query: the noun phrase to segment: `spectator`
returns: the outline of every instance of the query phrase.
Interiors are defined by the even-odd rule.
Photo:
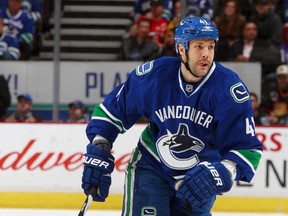
[[[9,88],[8,83],[2,74],[1,76],[0,74],[0,119],[1,119],[5,116],[7,108],[11,105],[11,97]]]
[[[282,42],[281,32],[282,26],[282,22],[280,18],[273,10],[272,4],[270,0],[253,0],[254,7],[255,11],[253,15],[251,16],[250,20],[255,22],[257,26],[258,30],[258,38],[267,41],[267,49],[269,49],[269,55],[272,57],[277,56],[280,51],[280,46]],[[262,65],[262,76],[265,77],[270,75],[275,69],[281,62],[281,56],[278,61],[272,62],[267,63]]]
[[[41,119],[37,116],[32,113],[32,98],[29,93],[25,93],[17,96],[17,104],[16,111],[10,115],[6,118],[5,119],[6,122],[27,122],[32,123],[37,122],[41,122]]]
[[[133,10],[132,16],[132,20],[135,21],[141,16],[146,15],[151,12],[150,0],[136,0],[135,3]],[[163,0],[164,10],[163,15],[162,13],[163,18],[167,20],[169,22],[171,19],[173,8],[173,0]]]
[[[169,22],[166,33],[165,32],[164,42],[164,46],[162,51],[162,55],[165,56],[176,56],[175,42],[174,40],[175,30],[178,25],[179,25],[181,18],[181,0],[175,0],[173,3],[173,19]]]
[[[226,0],[220,16],[216,16],[214,20],[213,20],[217,27],[221,38],[227,40],[229,45],[230,46],[242,36],[242,32],[246,19],[243,15],[241,15],[239,4],[237,0]]]
[[[69,107],[68,113],[68,117],[67,122],[72,123],[76,123],[87,122],[89,121],[88,117],[87,108],[82,101],[78,100],[76,100],[68,104],[68,109]]]
[[[0,38],[0,60],[18,60],[20,56],[19,43],[19,41],[15,38],[9,35],[7,35],[4,33],[3,32],[4,29],[3,20],[4,19],[0,18],[0,33],[2,34]]]
[[[183,16],[199,17],[203,17],[207,18],[211,20],[213,17],[214,8],[213,7],[213,2],[210,0],[187,0],[185,1],[181,1],[182,4],[182,2],[186,4],[187,5],[182,6],[183,9],[186,9],[187,7],[187,11],[183,11]]]
[[[118,58],[118,60],[142,61],[148,61],[153,59],[159,57],[160,53],[160,50],[156,43],[150,40],[147,40],[148,35],[150,30],[151,22],[149,19],[143,18],[144,19],[140,20],[137,26],[137,33],[136,37],[132,37],[124,38],[122,44]]]
[[[168,30],[165,36],[164,45],[162,52],[162,56],[177,56],[176,53],[175,43],[174,39],[175,31],[175,27],[174,29],[172,28],[173,29],[168,29]]]
[[[264,52],[263,48],[266,48],[264,44],[264,41],[258,40],[257,39],[257,27],[255,23],[253,22],[247,22],[244,26],[244,27],[241,40],[240,40],[236,42],[231,46],[229,59],[233,61],[238,61],[243,62],[254,61],[252,60],[258,61],[259,57],[257,56],[262,56],[263,50]]]
[[[267,40],[268,44],[268,45],[272,45],[278,48],[280,48],[279,47],[281,43],[281,33],[282,23],[280,17],[276,14],[274,12],[271,7],[271,4],[269,0],[254,0],[254,3],[255,13],[252,14],[250,20],[255,22],[257,26],[258,30],[258,35],[259,39]]]
[[[164,4],[162,0],[152,0],[150,1],[151,9],[151,13],[141,16],[138,19],[133,25],[130,30],[130,36],[132,37],[136,37],[137,33],[137,26],[140,21],[140,20],[145,18],[150,19],[151,23],[151,26],[148,38],[149,40],[153,40],[159,47],[163,47],[164,45],[164,36],[166,32],[168,24],[168,21],[163,18],[164,8]]]
[[[233,44],[230,49],[229,60],[233,61],[244,62],[260,62],[263,64],[272,64],[276,62],[279,63],[280,61],[280,51],[279,49],[278,53],[273,53],[273,50],[271,51],[269,46],[268,46],[266,41],[257,38],[258,33],[256,24],[252,21],[248,21],[244,26],[244,27],[241,40],[238,41]]]
[[[26,13],[21,9],[23,0],[8,0],[8,7],[5,11],[4,9],[0,15],[0,16],[3,20],[4,27],[3,28],[2,36],[5,37],[10,37],[14,39],[18,42],[20,48],[21,54],[21,58],[26,60],[30,58],[32,44],[33,40],[34,28],[34,24],[33,20],[30,15]]]
[[[40,21],[41,23],[43,10],[40,0],[22,0],[22,4],[21,7],[22,11],[26,12],[30,14],[34,22],[35,23],[39,23]],[[10,0],[1,0],[2,2],[2,7],[5,11],[8,7],[8,1]]]
[[[244,25],[246,21],[246,19],[242,14],[241,16],[239,5],[237,0],[226,0],[225,3],[224,7],[220,16],[215,17],[215,19],[213,20],[219,31],[220,40],[219,40],[216,57],[216,60],[220,61],[224,61],[228,60],[228,58],[229,50],[233,43],[237,41],[241,38]]]
[[[268,115],[268,114],[264,112],[262,108],[261,109],[260,104],[257,93],[251,92],[250,91],[250,96],[252,104],[252,107],[254,115],[254,121],[256,125],[260,125],[267,124],[266,118]]]
[[[175,0],[173,4],[173,17],[171,21],[169,23],[167,28],[168,30],[170,29],[174,29],[174,31],[180,22],[181,18],[181,0]]]
[[[252,1],[253,0],[238,0],[239,8],[240,6],[240,11],[241,15],[242,15],[248,20],[252,13],[253,8]],[[220,16],[222,12],[222,7],[223,9],[226,1],[227,0],[213,0],[214,12],[214,17],[219,16]]]
[[[277,84],[277,90],[279,94],[279,99],[280,101],[284,101],[287,105],[288,103],[288,69],[287,65],[279,65],[276,70],[276,72],[277,78],[276,76]]]
[[[263,105],[264,111],[269,113],[270,117],[270,125],[277,124],[285,125],[288,123],[287,120],[287,115],[288,93],[288,66],[283,64],[277,67],[276,72],[276,88],[271,90],[269,93],[269,97],[267,101],[264,101]]]

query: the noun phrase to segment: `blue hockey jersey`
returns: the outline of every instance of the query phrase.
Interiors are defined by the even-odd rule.
[[[251,181],[261,158],[262,146],[260,142],[256,137],[250,98],[248,90],[236,73],[214,61],[207,75],[197,84],[186,83],[182,77],[180,69],[181,61],[175,57],[162,57],[153,61],[142,64],[131,72],[126,82],[115,88],[104,100],[101,104],[96,106],[91,119],[86,129],[87,136],[91,142],[97,133],[113,143],[119,133],[123,133],[131,127],[143,115],[149,120],[149,124],[140,136],[138,146],[142,154],[160,173],[164,173],[169,178],[178,179],[183,177],[187,171],[203,161],[213,162],[228,159],[237,163],[237,173],[236,180]]]
[[[186,4],[187,8],[187,16],[204,17],[210,19],[212,19],[214,14],[213,15],[214,10],[213,5],[213,1],[209,0],[187,0]]]
[[[7,8],[6,10],[2,10],[0,13],[0,18],[4,19],[3,20],[3,25],[4,25],[2,34],[6,36],[8,36],[14,38],[20,42],[25,41],[28,45],[32,44],[33,40],[34,28],[34,22],[31,16],[25,12],[21,10],[19,10],[17,14],[13,16],[9,11]]]

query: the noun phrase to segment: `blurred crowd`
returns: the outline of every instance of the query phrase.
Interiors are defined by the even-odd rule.
[[[216,61],[258,62],[262,62],[264,72],[269,73],[274,70],[277,65],[287,62],[288,26],[288,17],[287,13],[288,3],[283,0],[179,0],[136,0],[134,8],[131,14],[132,25],[127,30],[127,34],[124,35],[121,49],[118,58],[120,60],[141,61],[145,61],[165,55],[170,55],[175,56],[174,37],[175,28],[183,17],[188,16],[196,16],[205,17],[211,19],[218,29],[220,35],[220,39],[217,45]]]
[[[33,123],[39,123],[45,121],[41,119],[41,117],[34,112],[33,107],[33,100],[30,94],[26,92],[25,93],[21,93],[16,96],[17,101],[15,111],[7,113],[7,109],[11,106],[11,96],[8,84],[2,75],[0,75],[0,122],[4,122]],[[90,121],[90,115],[88,107],[80,100],[74,100],[67,104],[66,110],[67,110],[63,118],[59,120],[59,122],[68,123],[84,123]]]

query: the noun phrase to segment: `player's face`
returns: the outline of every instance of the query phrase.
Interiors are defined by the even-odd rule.
[[[213,39],[196,39],[198,40],[193,40],[189,42],[188,56],[188,60],[187,60],[185,55],[182,55],[182,58],[185,58],[184,62],[188,61],[188,64],[193,74],[192,74],[186,70],[183,75],[186,81],[191,82],[196,82],[200,80],[204,76],[207,74],[210,68],[214,58],[214,55],[215,43]],[[194,73],[197,77],[193,76]],[[185,70],[184,68],[182,71]]]

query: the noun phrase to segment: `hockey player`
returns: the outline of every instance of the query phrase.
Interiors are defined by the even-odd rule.
[[[133,70],[126,82],[117,87],[109,94],[101,104],[95,107],[92,118],[87,127],[86,132],[91,143],[87,145],[87,152],[84,156],[84,169],[82,179],[82,187],[87,195],[91,188],[97,188],[97,193],[92,194],[94,201],[104,201],[108,195],[111,182],[111,176],[114,166],[114,158],[110,153],[114,141],[119,133],[124,133],[143,115],[149,120],[149,124],[142,133],[137,146],[134,150],[126,171],[125,189],[122,215],[126,216],[155,215],[166,216],[209,215],[217,195],[221,194],[230,190],[234,180],[251,181],[261,158],[262,146],[256,136],[249,92],[246,86],[234,72],[218,63],[213,61],[215,49],[219,37],[217,28],[207,18],[193,17],[187,17],[181,21],[175,32],[175,39],[176,51],[179,57],[162,57],[153,61],[142,64]]]

